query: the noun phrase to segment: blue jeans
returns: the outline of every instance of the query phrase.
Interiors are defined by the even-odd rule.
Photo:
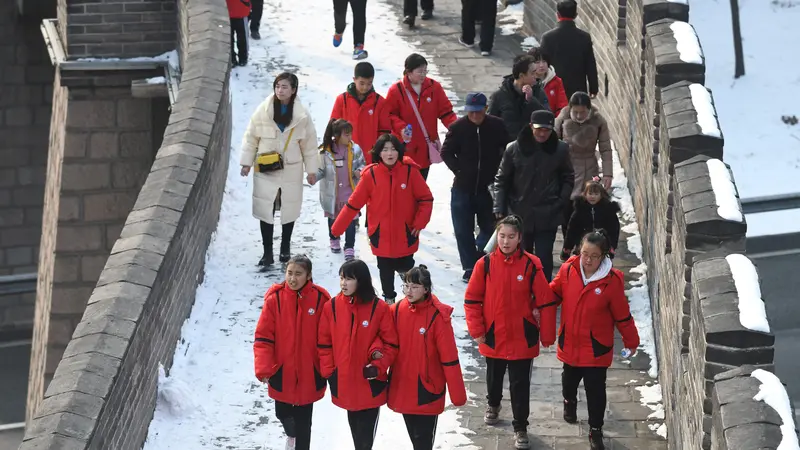
[[[462,267],[464,271],[472,270],[479,257],[483,255],[483,250],[493,232],[494,220],[492,209],[493,201],[487,189],[482,189],[478,195],[456,188],[451,188],[451,214],[454,231]],[[476,217],[479,229],[479,233],[476,240],[474,231]]]
[[[345,249],[354,247],[355,238],[356,232],[356,225],[358,220],[356,217],[350,224],[347,228],[345,232],[345,242],[344,247]],[[329,238],[332,240],[339,239],[339,237],[331,235],[331,229],[335,220],[332,218],[328,218],[329,234]]]

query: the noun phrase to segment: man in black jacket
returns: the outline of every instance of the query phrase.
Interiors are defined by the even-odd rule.
[[[501,118],[505,125],[507,132],[507,142],[514,141],[521,129],[526,128],[532,113],[537,110],[545,110],[546,94],[540,89],[538,90],[545,101],[539,100],[533,87],[536,83],[535,72],[535,60],[530,55],[521,55],[514,59],[511,75],[505,77],[499,89],[490,96],[488,114]]]
[[[457,245],[464,274],[462,280],[468,282],[475,264],[493,231],[494,220],[492,212],[493,203],[489,191],[489,186],[494,180],[506,142],[506,132],[502,119],[486,114],[487,98],[483,93],[469,93],[466,98],[466,116],[458,119],[449,128],[441,150],[442,159],[455,176],[451,193],[451,213]],[[474,231],[476,217],[480,231],[476,240]]]
[[[523,219],[523,248],[529,252],[533,251],[541,261],[546,278],[551,281],[553,269],[553,248],[557,230],[563,219],[563,209],[569,200],[574,183],[574,173],[569,154],[569,146],[558,138],[553,131],[555,116],[549,111],[537,111],[532,114],[530,127],[520,131],[517,140],[509,145],[504,153],[493,185],[494,197],[494,213],[498,219],[510,214],[516,214]]]
[[[577,14],[577,2],[573,0],[560,0],[557,5],[558,26],[542,35],[541,44],[542,52],[548,56],[554,69],[563,82],[568,101],[576,91],[588,92],[593,99],[598,94],[598,80],[597,67],[593,49],[592,39],[588,32],[577,28],[575,21]]]

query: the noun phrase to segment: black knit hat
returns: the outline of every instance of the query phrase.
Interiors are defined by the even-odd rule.
[[[553,129],[554,127],[555,116],[548,110],[537,110],[532,113],[531,118],[531,124],[535,128],[544,128]]]
[[[423,66],[427,66],[428,64],[427,60],[421,55],[413,53],[407,57],[404,64],[404,73],[408,73],[413,71],[418,68]]]

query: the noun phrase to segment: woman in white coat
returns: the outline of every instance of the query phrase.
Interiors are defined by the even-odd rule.
[[[274,93],[260,104],[251,118],[243,139],[241,161],[241,175],[246,177],[254,166],[253,214],[260,222],[264,253],[258,264],[264,272],[274,261],[272,245],[275,211],[281,211],[282,235],[279,259],[283,263],[291,258],[290,242],[295,220],[299,217],[303,199],[303,172],[307,173],[307,181],[314,185],[319,166],[316,131],[311,117],[297,97],[298,79],[295,75],[286,72],[277,76],[273,84]]]

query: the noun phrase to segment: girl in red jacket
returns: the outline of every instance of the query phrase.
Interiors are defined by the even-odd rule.
[[[309,450],[313,403],[321,399],[325,392],[325,381],[321,374],[317,348],[317,332],[322,309],[330,301],[330,295],[326,290],[312,282],[312,262],[304,254],[291,258],[288,262],[284,282],[273,286],[268,290],[255,332],[254,353],[256,379],[268,384],[268,395],[275,400],[275,413],[288,437],[286,449]]]
[[[386,134],[379,137],[372,151],[373,164],[366,166],[362,172],[361,179],[331,228],[331,234],[335,236],[342,234],[363,206],[367,205],[367,230],[372,251],[376,257],[384,297],[387,303],[394,303],[396,296],[394,285],[395,272],[402,274],[411,269],[415,264],[413,256],[418,249],[420,232],[428,223],[431,217],[433,197],[429,188],[422,176],[419,167],[410,158],[404,157],[404,146],[396,137]]]
[[[398,348],[398,341],[389,306],[375,295],[368,266],[363,261],[355,259],[344,263],[339,270],[341,293],[325,305],[319,329],[318,348],[322,377],[328,379],[333,404],[348,411],[348,418],[355,450],[371,450],[377,425],[380,407],[387,402],[387,371],[394,361]]]
[[[564,399],[564,420],[570,423],[577,423],[577,390],[582,379],[587,396],[588,421],[590,428],[589,440],[592,450],[604,449],[602,428],[606,404],[606,372],[613,359],[614,328],[619,329],[625,348],[635,351],[639,345],[639,337],[624,291],[624,276],[619,270],[613,269],[609,254],[610,246],[609,239],[604,230],[596,230],[585,235],[581,241],[580,254],[572,257],[562,266],[550,285],[557,296],[561,298],[561,323],[558,335],[557,356],[564,363],[562,375],[562,388]]]
[[[422,175],[426,180],[431,163],[428,142],[434,143],[437,149],[432,151],[439,152],[438,120],[447,128],[458,119],[441,84],[427,77],[427,60],[422,56],[415,53],[407,57],[404,64],[404,78],[390,87],[387,93],[386,99],[394,133],[406,142],[408,156],[422,168]],[[422,125],[417,117],[417,112],[422,120]],[[437,162],[442,162],[439,156]]]
[[[539,355],[539,341],[547,348],[555,341],[556,302],[547,281],[539,258],[522,250],[520,246],[523,227],[520,217],[511,215],[500,220],[497,226],[497,248],[476,262],[465,295],[466,320],[469,332],[479,345],[479,351],[486,359],[487,396],[488,404],[484,418],[485,423],[491,425],[498,423],[502,397],[504,376],[507,368],[509,375],[509,383],[515,435],[515,447],[519,449],[531,448],[527,432],[529,410],[530,374],[533,358]]]
[[[406,272],[404,290],[406,297],[390,307],[398,333],[400,349],[390,371],[388,405],[390,409],[403,415],[414,450],[432,450],[438,415],[444,411],[445,401],[444,397],[446,384],[453,406],[463,406],[467,398],[450,317],[454,308],[440,302],[436,296],[431,293],[432,285],[430,273],[423,264]]]

